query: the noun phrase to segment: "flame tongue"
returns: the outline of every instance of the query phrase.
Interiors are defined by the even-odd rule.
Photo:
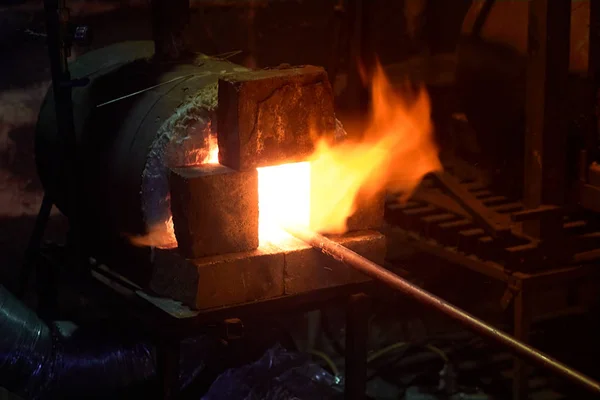
[[[259,175],[259,235],[261,244],[278,243],[290,237],[281,227],[292,226],[308,227],[316,231],[337,234],[344,233],[347,228],[346,219],[354,213],[359,195],[362,203],[389,188],[408,197],[427,173],[442,169],[433,137],[429,98],[424,88],[416,92],[406,92],[404,97],[395,92],[386,77],[382,68],[377,66],[372,83],[372,106],[371,119],[361,139],[357,141],[348,141],[335,145],[325,139],[316,143],[315,151],[309,162],[289,164],[258,169]]]
[[[371,197],[386,189],[404,193],[407,198],[426,174],[442,169],[438,156],[438,150],[434,141],[429,98],[425,90],[421,89],[417,92],[412,101],[395,92],[387,79],[381,66],[377,66],[372,83],[372,105],[371,120],[361,140],[332,147],[325,142],[318,143],[312,159],[311,229],[333,233],[344,233],[346,229],[346,220],[355,210],[355,205],[358,195]]]
[[[218,164],[219,160],[218,155],[219,157],[218,139],[216,135],[211,133],[206,140],[207,142],[208,152],[204,159],[203,158],[202,164]]]

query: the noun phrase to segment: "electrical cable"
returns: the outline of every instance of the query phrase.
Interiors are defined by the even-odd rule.
[[[333,361],[328,355],[321,351],[316,350],[312,349],[314,350],[308,350],[307,353],[318,357],[322,359],[327,365],[336,378],[338,378],[341,376],[339,370]]]
[[[595,393],[600,393],[600,382],[591,378],[509,335],[479,319],[405,279],[324,236],[303,227],[286,227],[287,232],[309,244],[323,253],[402,293],[416,300],[440,311],[453,318],[480,334],[494,340],[526,360],[535,362],[563,377],[569,379]]]
[[[398,342],[391,345],[385,347],[377,351],[368,357],[367,362],[368,363],[372,362],[381,357],[397,349],[405,347],[412,344],[404,342]],[[449,359],[445,352],[439,348],[430,344],[425,344],[423,347],[439,355],[445,362],[449,362]]]
[[[337,354],[341,356],[345,356],[345,349],[343,345],[335,338],[331,329],[328,318],[326,316],[323,310],[321,313],[321,327],[325,336],[332,346],[334,350]]]

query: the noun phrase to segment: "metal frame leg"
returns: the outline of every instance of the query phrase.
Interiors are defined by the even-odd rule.
[[[514,337],[518,340],[527,343],[529,342],[532,320],[532,297],[531,293],[525,292],[522,288],[517,294],[514,301]],[[528,398],[528,374],[529,366],[520,358],[515,356],[513,366],[513,400],[524,400]]]
[[[177,398],[179,394],[179,381],[180,369],[179,365],[180,359],[180,341],[167,341],[156,346],[157,381],[159,385],[164,400],[172,400]]]
[[[28,245],[25,256],[24,262],[21,268],[19,280],[19,291],[18,295],[22,298],[27,290],[31,274],[35,268],[37,262],[42,239],[44,235],[47,224],[53,205],[53,203],[49,196],[45,194],[42,201]]]
[[[355,400],[364,399],[366,390],[367,360],[367,352],[369,297],[362,293],[350,296],[347,307],[346,328],[346,340],[345,369],[346,373],[345,382],[345,400]]]

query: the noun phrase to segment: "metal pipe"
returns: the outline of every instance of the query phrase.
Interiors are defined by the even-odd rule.
[[[286,227],[287,231],[292,235],[328,255],[389,286],[394,289],[409,295],[418,301],[429,305],[464,324],[474,330],[496,341],[515,352],[519,355],[553,371],[594,392],[600,393],[600,383],[574,370],[551,357],[491,326],[440,298],[424,290],[345,247],[325,237],[307,229],[295,227],[294,228]]]

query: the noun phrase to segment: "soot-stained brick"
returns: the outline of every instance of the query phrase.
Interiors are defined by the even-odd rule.
[[[368,281],[370,278],[349,266],[298,241],[291,241],[287,246],[281,246],[286,250],[285,257],[285,271],[284,278],[286,294],[295,294],[324,288]],[[386,240],[384,235],[373,231],[362,231],[331,238],[331,239],[370,260],[381,265],[385,259],[386,249]]]
[[[184,258],[174,250],[158,250],[155,258],[154,273],[150,287],[157,295],[172,298],[198,310],[229,306],[282,296],[284,292],[283,280],[284,260],[284,253],[279,249],[272,246],[261,246],[261,248],[251,251],[227,254],[191,260]]]
[[[258,248],[258,176],[257,171],[238,172],[218,164],[207,164],[196,167],[189,167],[172,169],[170,175],[171,206],[175,231],[180,253],[186,257],[193,259],[206,256],[251,250]]]
[[[319,67],[306,66],[302,67],[283,68],[244,72],[228,75],[219,81],[219,100],[217,112],[217,123],[220,163],[236,170],[247,171],[256,168],[294,162],[303,161],[313,152],[315,141],[325,135],[329,138],[333,138],[336,124],[335,120],[332,89],[325,70]]]

